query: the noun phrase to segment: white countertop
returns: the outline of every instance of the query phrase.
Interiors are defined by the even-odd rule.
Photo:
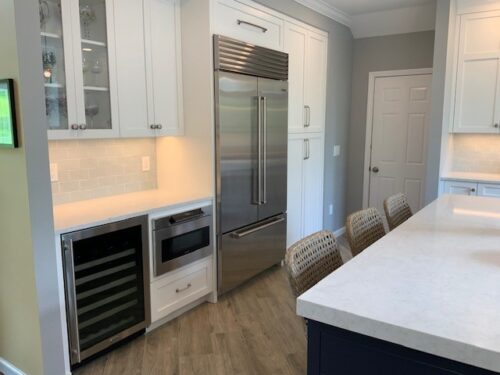
[[[324,323],[405,346],[414,349],[494,371],[500,372],[500,199],[492,198],[445,195],[418,213],[405,223],[333,273],[298,298],[297,311],[301,316]]]
[[[441,178],[443,180],[467,181],[486,183],[500,183],[500,174],[479,173],[467,172],[448,172],[442,175]]]
[[[60,234],[91,227],[146,214],[149,214],[163,210],[172,209],[194,203],[210,202],[213,199],[205,193],[186,192],[179,194],[174,194],[161,190],[150,190],[139,192],[119,195],[54,206],[54,216],[55,230],[56,234]]]

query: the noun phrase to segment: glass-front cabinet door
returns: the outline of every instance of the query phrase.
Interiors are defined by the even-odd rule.
[[[71,131],[71,125],[77,121],[76,114],[75,89],[71,61],[71,23],[68,23],[69,8],[67,3],[64,3],[60,0],[39,0],[39,7],[43,69],[42,71],[45,89],[46,117],[49,134],[58,135],[65,138],[78,135]]]
[[[76,56],[75,69],[81,74],[77,76],[77,104],[82,110],[79,114],[79,129],[85,137],[101,137],[118,135],[117,128],[113,123],[116,118],[112,109],[117,108],[114,100],[116,99],[115,90],[114,69],[109,69],[114,65],[114,50],[112,24],[112,0],[72,0],[77,9],[79,29],[75,31],[75,45],[79,47]]]
[[[43,71],[45,86],[47,119],[50,139],[85,138],[98,138],[118,136],[118,127],[113,123],[117,120],[116,109],[116,81],[113,75],[114,69],[108,68],[113,66],[114,49],[112,28],[113,0],[39,0],[43,61]]]

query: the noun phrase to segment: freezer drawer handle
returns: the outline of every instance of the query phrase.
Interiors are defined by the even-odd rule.
[[[285,217],[279,217],[281,218],[273,219],[273,220],[262,225],[254,228],[239,232],[239,231],[234,232],[232,235],[233,237],[238,239],[249,235],[269,227],[274,225],[285,221]]]

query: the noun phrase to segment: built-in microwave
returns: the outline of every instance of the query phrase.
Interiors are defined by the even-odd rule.
[[[212,232],[212,206],[204,207],[157,219],[152,221],[153,240],[154,268],[155,276],[159,276],[197,260],[212,254],[213,249]]]

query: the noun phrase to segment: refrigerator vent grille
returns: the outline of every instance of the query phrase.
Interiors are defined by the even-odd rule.
[[[288,81],[288,54],[281,52],[261,47],[218,35],[214,35],[215,64],[215,70],[220,70],[267,78]]]

